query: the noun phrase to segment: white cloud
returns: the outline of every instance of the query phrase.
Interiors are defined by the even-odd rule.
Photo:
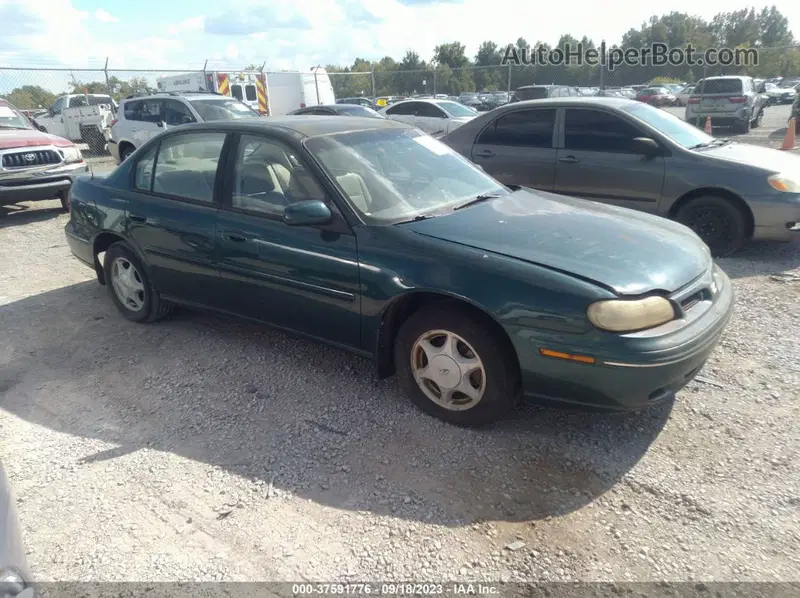
[[[114,23],[119,22],[119,19],[111,14],[107,11],[103,9],[97,9],[94,14],[94,18],[100,21],[107,23]]]
[[[171,35],[189,34],[192,33],[202,31],[205,23],[205,17],[201,15],[201,16],[190,17],[176,24],[167,27],[167,32]]]

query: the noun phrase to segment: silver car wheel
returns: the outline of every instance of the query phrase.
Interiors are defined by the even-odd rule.
[[[483,398],[486,388],[486,374],[482,360],[472,346],[458,335],[446,330],[432,330],[421,335],[413,344],[410,357],[413,376],[422,392],[434,403],[448,410],[461,411],[475,407]]]
[[[142,278],[132,263],[124,257],[118,257],[113,261],[111,269],[111,281],[114,292],[120,302],[128,309],[132,311],[137,312],[143,309],[145,302],[145,290]]]

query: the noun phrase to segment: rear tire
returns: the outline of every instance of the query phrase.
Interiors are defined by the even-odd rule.
[[[113,244],[106,250],[103,264],[106,285],[113,301],[119,312],[128,320],[139,323],[159,321],[167,317],[172,310],[172,305],[162,299],[150,281],[144,266],[134,251],[125,242],[118,242]]]
[[[693,199],[679,209],[676,215],[676,220],[692,229],[708,246],[714,257],[723,257],[731,254],[743,246],[747,236],[745,215],[739,207],[730,200],[719,196],[702,196]]]
[[[753,121],[752,124],[752,128],[756,128],[760,127],[763,115],[763,110],[759,110],[759,111],[756,117]]]
[[[520,373],[513,350],[481,321],[468,311],[459,307],[424,307],[405,321],[398,332],[394,349],[396,371],[411,401],[424,412],[452,424],[467,427],[481,427],[498,420],[512,408],[518,399]],[[428,359],[429,354],[435,354],[436,363]],[[449,346],[455,349],[449,353],[443,349]],[[448,394],[450,388],[450,402],[443,398]],[[429,371],[430,378],[419,375]],[[457,388],[465,388],[467,393],[460,392]],[[448,358],[452,353],[456,360]],[[438,347],[439,338],[443,344]]]
[[[744,122],[740,123],[738,123],[735,130],[741,134],[748,134],[750,131],[751,126],[751,122],[749,119]]]
[[[124,162],[128,158],[135,152],[135,148],[129,144],[125,144],[120,152],[120,162]]]

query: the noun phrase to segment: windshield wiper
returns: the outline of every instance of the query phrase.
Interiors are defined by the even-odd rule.
[[[725,145],[734,141],[728,138],[718,138],[708,142],[700,143],[690,147],[687,149],[693,150],[708,147]]]
[[[481,194],[463,203],[458,205],[453,208],[454,211],[493,199],[502,197],[502,195],[496,194]]]
[[[420,214],[408,219],[399,221],[394,224],[397,224],[412,222],[416,222],[428,219],[435,218],[437,214]]]

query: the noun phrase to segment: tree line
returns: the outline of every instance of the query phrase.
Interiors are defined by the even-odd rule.
[[[800,75],[800,48],[789,28],[788,19],[774,6],[758,9],[750,8],[718,14],[709,21],[685,13],[675,12],[652,17],[637,29],[631,29],[623,36],[621,43],[606,48],[645,48],[661,42],[672,48],[683,47],[691,43],[698,52],[711,48],[758,48],[759,56],[758,65],[721,67],[657,66],[620,66],[611,71],[598,66],[579,65],[499,66],[509,44],[517,48],[535,47],[575,49],[579,44],[585,49],[598,48],[601,44],[585,36],[579,39],[570,34],[563,34],[554,47],[537,41],[533,44],[522,38],[501,45],[493,41],[483,41],[474,57],[467,56],[465,44],[455,41],[436,45],[432,58],[426,61],[417,52],[409,50],[399,62],[388,56],[376,61],[357,58],[351,66],[327,65],[329,73],[350,73],[331,77],[337,97],[368,95],[372,92],[372,72],[377,95],[424,93],[435,93],[457,94],[463,92],[503,90],[511,89],[535,83],[583,86],[644,84],[653,81],[680,81],[692,83],[702,77],[726,74],[745,74],[757,77]]]
[[[685,13],[675,12],[652,17],[637,29],[631,29],[623,36],[621,43],[607,48],[644,48],[660,42],[671,48],[683,47],[691,43],[699,53],[709,48],[755,48],[759,50],[758,65],[699,68],[683,65],[669,66],[620,66],[612,71],[598,66],[580,65],[500,66],[508,44],[484,41],[473,58],[466,55],[466,45],[456,41],[436,45],[432,58],[427,61],[410,49],[400,61],[388,56],[376,61],[356,58],[351,66],[327,65],[337,98],[372,94],[374,81],[376,95],[432,93],[458,94],[462,92],[503,90],[536,83],[547,84],[553,83],[576,86],[626,85],[673,81],[694,82],[701,77],[725,74],[745,74],[758,77],[800,76],[800,47],[789,29],[788,20],[775,6],[758,9],[750,8],[718,14],[709,21]],[[109,80],[84,82],[72,80],[69,93],[110,93],[116,100],[136,92],[155,92],[143,76],[124,80],[112,75]],[[48,108],[57,95],[39,85],[24,85],[13,90],[7,97],[15,105],[22,109]],[[585,36],[579,39],[570,34],[563,34],[554,47],[538,42],[531,44],[522,37],[511,43],[514,47],[576,48],[580,43],[585,50],[601,45]],[[246,69],[255,70],[257,66],[250,64]]]

